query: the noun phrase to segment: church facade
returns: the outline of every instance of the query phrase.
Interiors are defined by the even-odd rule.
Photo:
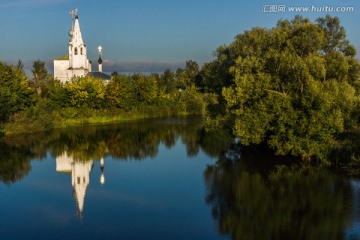
[[[101,47],[99,47],[99,72],[92,72],[91,62],[87,56],[87,47],[82,38],[78,16],[78,10],[74,10],[69,13],[72,15],[72,27],[69,33],[70,39],[68,43],[68,54],[64,56],[54,60],[54,78],[59,80],[64,83],[69,82],[73,77],[94,76],[99,76],[103,79],[109,80],[111,76],[102,73]]]

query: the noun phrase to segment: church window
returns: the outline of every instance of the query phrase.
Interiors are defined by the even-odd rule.
[[[83,55],[83,48],[81,46],[80,50],[80,54]]]
[[[79,176],[77,179],[77,183],[80,184],[81,178]]]
[[[78,55],[78,50],[75,46],[74,53],[76,55]]]
[[[86,180],[84,176],[83,179],[83,183],[86,183]]]

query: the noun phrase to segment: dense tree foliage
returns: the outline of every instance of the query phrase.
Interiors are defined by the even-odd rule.
[[[41,89],[42,89],[46,82],[50,77],[45,66],[45,62],[44,62],[40,60],[36,60],[35,62],[34,60],[33,66],[31,71],[32,73],[32,81],[31,83],[34,87],[38,93],[41,93]]]
[[[225,100],[226,116],[220,118],[233,122],[233,130],[236,136],[240,137],[242,144],[248,145],[265,142],[280,155],[291,154],[309,160],[315,158],[326,162],[332,146],[336,144],[337,136],[357,123],[359,99],[359,64],[355,57],[355,49],[345,37],[345,31],[339,24],[338,18],[327,17],[319,19],[314,23],[305,18],[298,16],[291,21],[281,19],[273,29],[256,28],[238,35],[233,43],[218,50],[218,60],[213,65],[212,71],[218,71],[219,67],[228,71],[221,79],[221,85],[225,86],[222,90],[222,96]]]
[[[81,77],[83,78],[78,78],[65,85],[66,96],[69,98],[70,103],[72,107],[76,107],[80,108],[83,107],[98,108],[96,109],[102,108],[105,104],[105,98],[106,88],[102,80],[90,77]]]
[[[29,81],[21,67],[9,66],[2,62],[0,62],[0,123],[4,123],[11,115],[20,111],[28,108],[33,105],[36,100],[34,92],[29,85]]]
[[[48,75],[44,62],[37,60],[33,65],[31,82],[26,76],[22,69],[22,64],[20,60],[17,67],[2,65],[1,81],[5,87],[1,89],[1,99],[3,103],[0,115],[1,121],[5,123],[5,133],[15,133],[33,131],[44,131],[54,127],[72,125],[76,123],[115,121],[121,119],[155,117],[163,117],[179,115],[198,114],[204,112],[205,98],[195,89],[194,80],[198,73],[198,64],[193,61],[187,61],[184,69],[178,69],[177,73],[167,70],[162,74],[155,73],[148,75],[137,73],[127,75],[114,72],[110,81],[89,77],[74,78],[66,83],[62,83]]]
[[[199,68],[198,64],[195,61],[189,60],[187,62],[186,60],[186,65],[184,69],[180,68],[177,69],[176,74],[177,79],[178,83],[178,87],[180,87],[185,88],[194,84],[195,84],[199,74]]]

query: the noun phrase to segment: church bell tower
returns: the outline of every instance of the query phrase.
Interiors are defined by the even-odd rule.
[[[71,29],[69,32],[70,39],[68,43],[68,54],[60,58],[54,59],[54,78],[59,80],[64,83],[69,81],[75,77],[82,77],[87,75],[91,70],[91,63],[87,57],[87,48],[83,41],[80,28],[78,17],[78,9],[70,11],[72,18],[72,24]]]
[[[69,57],[69,70],[72,70],[73,76],[84,76],[91,71],[91,67],[88,59],[87,58],[87,48],[83,41],[81,33],[80,26],[78,18],[78,11],[77,9],[70,12],[72,16],[72,28],[69,32],[70,39],[68,47]]]

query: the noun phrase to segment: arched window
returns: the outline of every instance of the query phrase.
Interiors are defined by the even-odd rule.
[[[75,46],[74,53],[76,55],[78,55],[78,50]]]
[[[83,55],[83,48],[81,46],[80,50],[80,54]]]

